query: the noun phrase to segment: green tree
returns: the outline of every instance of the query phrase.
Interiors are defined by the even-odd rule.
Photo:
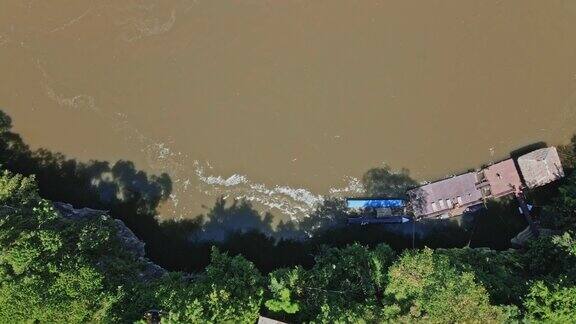
[[[561,160],[562,166],[566,169],[570,171],[576,169],[576,134],[571,139],[570,143],[566,145],[562,145],[557,147],[559,156]]]
[[[12,127],[12,120],[10,116],[9,116],[1,110],[0,111],[0,133],[3,133],[9,131]]]
[[[525,279],[521,275],[525,270],[525,263],[522,255],[514,251],[497,251],[484,248],[470,249],[472,248],[462,248],[460,249],[437,249],[434,253],[447,257],[450,264],[455,270],[462,272],[469,272],[474,274],[476,279],[486,288],[491,300],[495,304],[520,304],[520,297],[526,293],[525,288]]]
[[[529,243],[528,248],[524,256],[527,269],[530,275],[530,278],[534,278],[546,281],[551,283],[556,282],[561,279],[576,285],[576,245],[572,236],[570,233],[564,233],[563,235],[551,237],[542,237]]]
[[[394,252],[386,245],[380,245],[372,250],[357,244],[340,249],[336,248],[327,248],[316,257],[316,262],[312,269],[308,270],[298,267],[278,270],[270,274],[270,296],[265,304],[270,311],[292,314],[297,313],[292,318],[296,321],[341,322],[354,322],[360,320],[372,320],[381,319],[383,310],[388,310],[389,305],[383,300],[383,293],[386,282],[386,273],[388,268],[394,260]]]
[[[271,274],[270,275],[270,279],[269,288],[271,296],[271,299],[266,300],[265,305],[267,308],[273,312],[284,312],[288,314],[292,314],[297,313],[300,309],[300,304],[296,301],[294,301],[292,295],[294,294],[292,290],[298,288],[297,284],[304,271],[301,267],[297,267],[291,270],[285,269],[281,269]]]
[[[78,322],[90,320],[99,321],[112,317],[111,306],[120,296],[114,287],[106,287],[105,277],[88,258],[81,255],[75,248],[80,241],[68,232],[61,231],[60,227],[64,225],[61,218],[48,202],[40,201],[35,207],[28,209],[3,208],[0,223],[0,292],[0,322],[37,320],[41,322]]]
[[[436,254],[431,250],[427,248],[421,251],[409,251],[404,253],[398,262],[391,267],[388,274],[388,285],[385,292],[395,299],[402,310],[402,318],[407,321],[426,321],[442,323],[471,322],[502,322],[505,318],[505,312],[500,308],[490,305],[488,295],[484,287],[476,282],[475,276],[469,272],[458,272],[450,264],[446,256]]]
[[[0,203],[5,208],[11,208],[14,210],[36,203],[40,200],[36,183],[33,176],[27,177],[18,174],[14,174],[4,169],[0,175]]]
[[[183,307],[173,308],[168,320],[176,322],[187,322],[220,323],[224,322],[237,323],[254,323],[258,317],[263,297],[263,278],[253,264],[240,256],[231,257],[214,248],[212,252],[211,263],[201,275],[197,276],[189,286],[188,296]]]
[[[544,214],[542,218],[542,226],[564,231],[572,230],[576,230],[576,173],[572,173],[566,180],[566,181],[559,189],[559,195],[553,199],[552,203],[544,209]]]
[[[526,310],[526,320],[531,321],[554,323],[572,323],[576,322],[576,287],[564,287],[557,285],[550,286],[541,281],[537,281],[531,286],[530,291],[524,303]]]

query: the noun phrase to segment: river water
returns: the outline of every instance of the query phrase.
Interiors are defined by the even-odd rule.
[[[358,178],[369,168],[387,163],[394,168],[408,168],[417,180],[443,177],[505,156],[514,148],[542,140],[554,145],[567,141],[576,128],[576,1],[505,1],[319,1],[107,0],[4,0],[0,2],[0,107],[13,117],[16,130],[34,147],[45,147],[78,159],[130,160],[149,172],[167,172],[174,182],[174,195],[162,210],[162,217],[190,217],[206,211],[218,196],[251,199],[260,210],[269,210],[279,218],[299,218],[325,195],[359,194]]]

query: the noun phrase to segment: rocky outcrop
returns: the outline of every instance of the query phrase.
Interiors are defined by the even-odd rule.
[[[511,243],[513,247],[523,248],[531,241],[536,239],[535,235],[529,226],[519,233],[513,238],[511,239]],[[549,229],[543,228],[539,228],[538,231],[539,237],[547,237],[559,234],[560,232]]]
[[[123,247],[137,259],[142,262],[142,269],[139,276],[145,281],[161,277],[168,272],[161,267],[147,259],[145,253],[145,243],[140,240],[121,220],[113,219],[114,225],[116,228],[117,236]],[[111,218],[106,211],[98,210],[87,208],[76,209],[70,204],[55,201],[54,206],[64,218],[73,220],[90,219],[101,217]]]

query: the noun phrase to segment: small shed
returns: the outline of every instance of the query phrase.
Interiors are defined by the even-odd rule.
[[[517,160],[518,164],[526,185],[530,188],[542,186],[562,178],[564,177],[564,173],[558,153],[555,147],[550,147],[537,150],[521,156]]]

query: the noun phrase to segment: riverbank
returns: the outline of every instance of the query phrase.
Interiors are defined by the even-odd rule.
[[[459,247],[469,245],[471,233],[469,227],[462,227],[450,221],[442,231],[422,229],[424,235],[413,241],[410,228],[396,232],[387,230],[385,226],[358,227],[352,228],[345,225],[348,216],[343,199],[326,199],[299,223],[284,222],[272,227],[273,216],[259,212],[247,201],[237,201],[228,205],[223,198],[208,210],[205,220],[191,219],[159,222],[157,208],[170,197],[173,181],[168,174],[158,176],[147,174],[128,161],[121,161],[113,164],[103,161],[80,162],[46,150],[31,150],[18,134],[11,132],[11,122],[8,116],[2,114],[0,131],[0,163],[7,169],[26,175],[36,175],[41,195],[54,201],[63,201],[80,208],[85,207],[109,211],[111,216],[121,220],[141,239],[146,242],[146,252],[150,259],[168,270],[193,271],[204,268],[209,261],[210,246],[216,245],[227,251],[244,254],[264,272],[270,271],[279,267],[297,265],[310,266],[313,261],[312,255],[320,250],[323,245],[344,246],[353,242],[360,242],[370,245],[386,242],[399,251],[413,247],[432,246]],[[396,183],[393,189],[398,190],[397,180],[402,180],[407,185],[415,182],[408,177],[381,170],[377,172],[366,172],[375,183]],[[517,219],[517,207],[505,205],[501,209],[503,214],[488,218],[497,223],[504,214],[511,220]],[[376,191],[386,189],[381,186],[372,186],[370,190]],[[496,242],[492,247],[505,248],[504,244]],[[506,235],[494,239],[505,241],[510,239]],[[484,244],[491,246],[490,235]],[[280,257],[271,259],[266,255],[277,255]],[[574,145],[568,150],[574,153]]]

